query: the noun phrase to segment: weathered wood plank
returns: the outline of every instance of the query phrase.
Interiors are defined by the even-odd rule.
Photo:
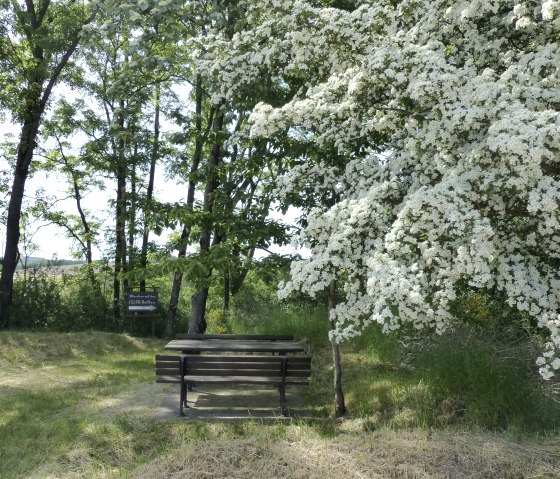
[[[272,341],[290,341],[294,340],[294,335],[256,335],[222,334],[186,334],[180,333],[175,335],[175,339],[204,339],[247,340]]]

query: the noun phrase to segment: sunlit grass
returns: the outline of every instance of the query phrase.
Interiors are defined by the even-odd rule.
[[[93,424],[88,416],[91,410],[90,405],[122,393],[133,385],[153,381],[153,355],[162,343],[154,340],[144,341],[120,335],[97,333],[60,334],[54,333],[6,333],[0,334],[0,363],[2,367],[0,397],[0,437],[9,439],[0,442],[0,477],[26,477],[29,472],[46,460],[64,456],[79,442],[83,442]],[[22,451],[26,452],[22,462]]]

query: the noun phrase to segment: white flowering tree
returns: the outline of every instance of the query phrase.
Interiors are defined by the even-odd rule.
[[[253,28],[237,35],[226,53],[209,35],[204,69],[229,71],[221,95],[231,95],[238,85],[251,82],[265,67],[287,82],[298,80],[302,86],[292,100],[280,106],[262,104],[252,116],[254,136],[269,136],[285,129],[312,140],[318,145],[332,145],[347,157],[345,169],[334,169],[329,162],[305,165],[289,172],[284,182],[286,191],[303,181],[338,191],[340,199],[331,208],[311,210],[302,239],[311,247],[311,258],[293,263],[291,278],[281,289],[284,296],[297,289],[312,294],[325,290],[333,279],[345,275],[345,300],[331,311],[336,327],[332,334],[338,341],[357,335],[368,323],[379,322],[387,332],[408,323],[419,329],[441,333],[454,321],[451,309],[460,285],[503,294],[511,306],[530,315],[549,338],[537,362],[543,379],[551,378],[560,367],[560,230],[560,2],[555,0],[516,2],[503,0],[468,1],[422,0],[356,2],[355,9],[320,8],[301,0],[267,0],[252,10]]]

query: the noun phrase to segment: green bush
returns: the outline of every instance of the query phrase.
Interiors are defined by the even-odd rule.
[[[212,309],[207,312],[206,321],[207,319],[207,332],[214,334],[228,334],[232,332],[230,321],[229,312],[223,309],[217,308],[216,309]]]
[[[73,270],[71,274],[61,272],[55,265],[45,268],[32,268],[16,276],[14,283],[13,306],[11,310],[10,323],[12,327],[20,329],[63,331],[79,331],[89,329],[116,330],[115,325],[109,321],[109,303],[102,290],[100,285],[93,286],[86,270],[77,268]]]

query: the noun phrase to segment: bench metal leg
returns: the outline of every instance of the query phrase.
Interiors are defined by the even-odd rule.
[[[184,407],[187,407],[187,388],[185,383],[181,381],[180,401],[180,416],[184,416],[184,412],[183,411]]]
[[[283,416],[287,416],[286,402],[285,393],[286,385],[282,383],[279,387],[280,397],[280,405],[281,413]]]

